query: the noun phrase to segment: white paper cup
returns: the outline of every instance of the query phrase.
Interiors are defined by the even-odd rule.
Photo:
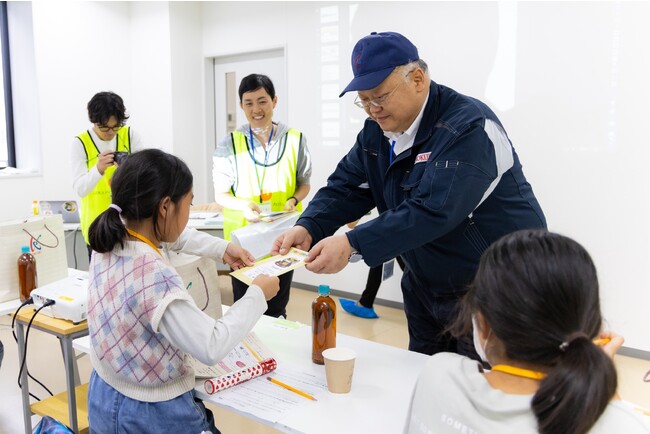
[[[324,350],[323,355],[325,367],[328,390],[333,393],[350,393],[356,355],[352,349],[337,347]]]

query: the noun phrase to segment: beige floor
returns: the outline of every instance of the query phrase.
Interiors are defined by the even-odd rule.
[[[0,319],[0,338],[5,346],[5,355],[0,374],[0,390],[2,394],[0,409],[0,434],[24,433],[20,390],[17,385],[18,366],[16,345],[11,334],[9,317],[5,316]],[[381,318],[373,320],[363,319],[349,315],[340,309],[337,326],[339,332],[345,334],[367,339],[402,348],[407,348],[408,338],[404,313],[400,310],[377,305],[376,310]],[[57,341],[50,336],[37,331],[32,331],[29,336],[28,357],[30,372],[49,387],[55,394],[65,390],[63,363],[60,348]],[[643,374],[650,369],[650,361],[617,356],[616,363],[619,374],[620,393],[623,398],[646,408],[650,408],[650,383],[643,383]],[[210,406],[214,410],[218,426],[223,434],[262,434],[279,432],[270,428],[223,409]],[[294,288],[288,308],[289,319],[310,324],[310,305],[316,293]],[[87,356],[82,356],[78,363],[82,381],[86,381],[90,374],[90,366]],[[223,303],[228,305],[232,302],[227,278],[221,278]],[[29,389],[41,398],[48,395],[31,381]],[[37,423],[39,417],[33,415],[33,424]]]

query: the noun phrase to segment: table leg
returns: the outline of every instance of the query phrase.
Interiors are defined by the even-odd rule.
[[[66,372],[66,381],[68,396],[69,415],[70,427],[74,433],[78,433],[78,427],[76,401],[75,388],[75,381],[78,381],[78,373],[76,369],[76,362],[74,352],[72,345],[72,340],[68,337],[62,337],[61,342]]]
[[[27,371],[27,367],[26,364],[20,376],[23,413],[25,434],[32,434],[31,416],[31,412]],[[25,340],[23,324],[19,321],[16,321],[16,329],[19,363],[19,370],[25,357]]]
[[[72,355],[73,365],[74,383],[75,387],[80,385],[81,383],[78,368],[77,358],[75,354],[73,349]],[[64,343],[62,338],[59,338],[61,348],[64,359],[64,363],[65,361],[65,352]]]

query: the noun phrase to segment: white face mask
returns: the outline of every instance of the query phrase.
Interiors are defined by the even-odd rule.
[[[487,346],[487,342],[489,338],[489,334],[483,345],[481,345],[477,321],[474,315],[472,315],[473,335],[473,341],[475,350],[478,355],[482,361],[488,362],[488,360],[485,351],[485,347]]]

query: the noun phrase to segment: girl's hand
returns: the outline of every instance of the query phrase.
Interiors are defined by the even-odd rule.
[[[223,261],[235,270],[254,264],[254,256],[250,252],[235,244],[231,242],[227,247],[223,257]]]
[[[275,296],[279,290],[279,278],[276,276],[263,275],[263,274],[258,276],[253,280],[252,284],[259,286],[262,290],[267,301]]]
[[[611,358],[613,359],[618,350],[620,349],[624,342],[624,338],[622,336],[615,333],[611,331],[602,331],[599,335],[599,339],[609,339],[609,342],[605,343],[601,345],[602,350]]]

